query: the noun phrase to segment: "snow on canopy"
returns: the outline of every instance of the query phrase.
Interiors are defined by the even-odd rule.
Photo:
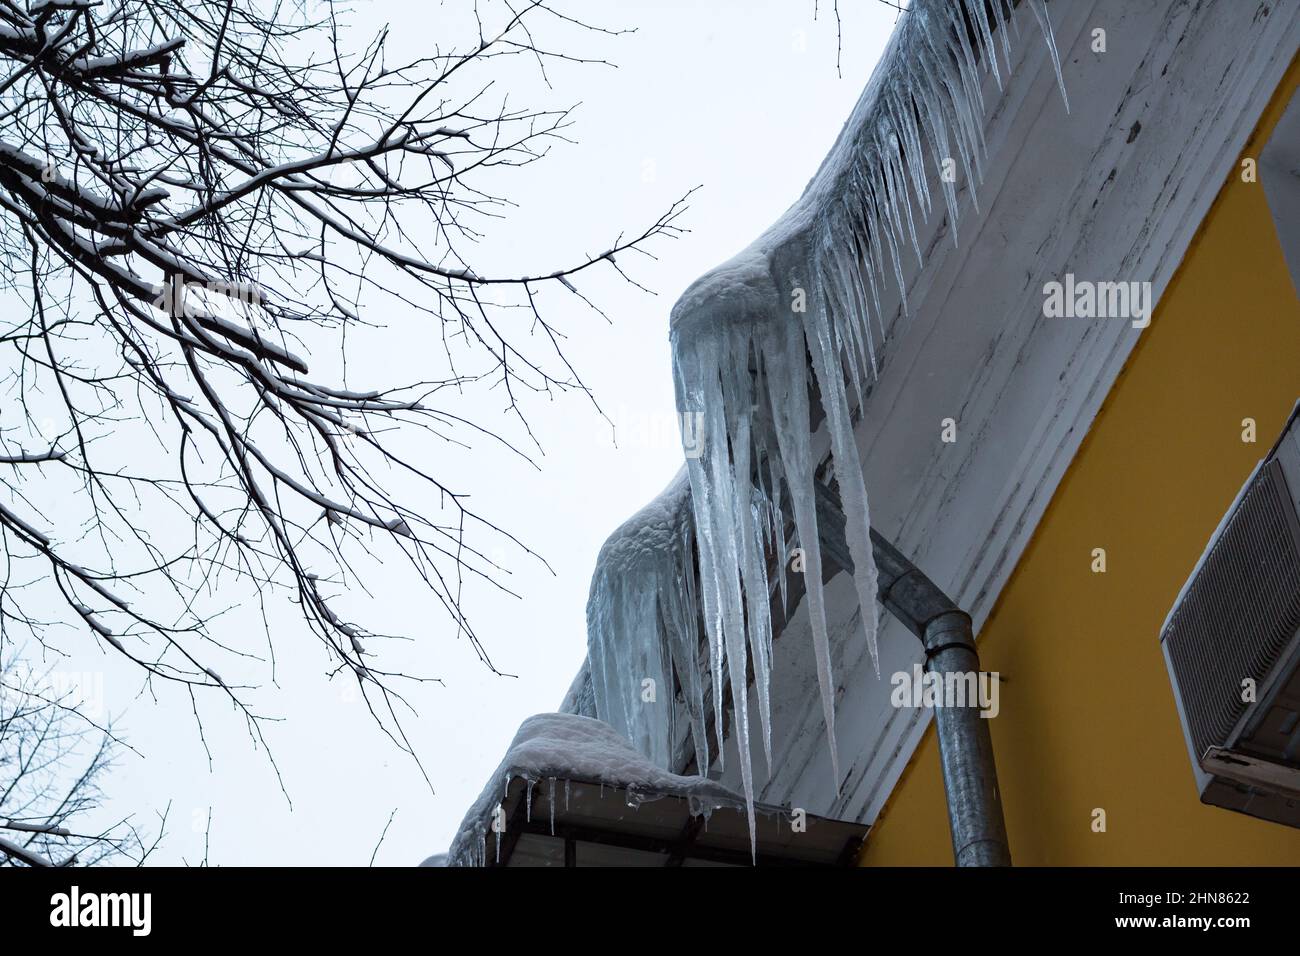
[[[843,131],[798,203],[746,250],[693,283],[672,309],[671,336],[678,412],[702,422],[703,453],[687,460],[686,475],[616,532],[600,555],[588,606],[589,660],[596,711],[662,767],[672,758],[671,700],[647,710],[638,695],[646,677],[664,688],[674,672],[680,676],[700,768],[708,766],[699,695],[712,679],[715,726],[723,727],[723,674],[731,684],[744,793],[753,832],[753,781],[746,679],[752,661],[762,740],[770,762],[770,668],[772,632],[766,559],[773,542],[784,541],[782,501],[787,504],[804,557],[813,646],[835,782],[838,789],[831,664],[815,503],[810,396],[816,388],[826,422],[867,641],[878,673],[876,571],[869,540],[870,512],[851,416],[876,370],[885,333],[881,294],[888,280],[897,288],[906,314],[902,260],[907,246],[921,260],[914,217],[929,218],[934,205],[929,176],[939,183],[949,228],[957,241],[957,187],[945,170],[962,171],[973,200],[984,151],[981,64],[1000,87],[1011,66],[1008,21],[1018,31],[1009,0],[992,0],[1002,22],[992,23],[984,0],[916,0],[900,22]],[[1042,31],[1068,111],[1058,54],[1043,0],[1026,0]],[[707,633],[707,668],[699,667],[697,611]]]
[[[629,744],[624,735],[602,721],[574,714],[552,713],[530,716],[521,725],[509,749],[477,801],[468,811],[445,857],[432,856],[421,865],[480,866],[486,864],[493,813],[500,804],[514,779],[527,780],[529,806],[533,785],[546,778],[553,789],[558,781],[581,781],[615,787],[644,796],[675,796],[688,800],[691,815],[705,815],[721,807],[739,809],[747,804],[743,796],[705,777],[676,775],[655,765]]]

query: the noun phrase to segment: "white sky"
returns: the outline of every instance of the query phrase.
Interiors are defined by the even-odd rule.
[[[691,234],[658,246],[659,263],[627,262],[655,297],[606,282],[587,286],[614,322],[575,310],[562,323],[572,334],[566,353],[619,429],[616,448],[605,425],[580,396],[532,406],[530,421],[546,452],[541,471],[483,450],[460,473],[462,487],[473,487],[476,506],[543,555],[555,571],[513,560],[515,600],[496,598],[470,606],[473,622],[498,667],[518,678],[494,677],[443,621],[400,594],[381,595],[392,630],[411,636],[423,671],[444,679],[411,695],[420,715],[406,725],[437,790],[433,795],[410,759],[389,743],[339,682],[327,682],[320,653],[290,612],[275,615],[278,686],[257,697],[261,711],[282,719],[265,730],[293,805],[290,809],[266,760],[228,708],[208,708],[203,719],[212,765],[208,766],[187,697],[138,698],[139,676],[108,669],[100,653],[59,665],[102,673],[106,705],[142,757],[124,756],[108,782],[110,814],[147,821],[170,801],[172,818],[156,863],[197,862],[203,856],[203,830],[212,809],[210,864],[366,864],[391,811],[397,811],[376,863],[406,866],[445,849],[465,810],[482,789],[524,717],[557,707],[585,652],[585,603],[596,554],[608,534],[661,490],[679,467],[667,332],[671,303],[691,280],[744,247],[795,200],[834,140],[881,52],[897,14],[874,0],[843,4],[843,79],[836,76],[836,29],[826,0],[815,22],[811,0],[558,0],[562,10],[591,22],[637,30],[616,38],[589,36],[573,52],[619,64],[554,70],[547,92],[530,69],[513,88],[538,97],[527,105],[580,103],[570,144],[505,183],[518,208],[482,242],[483,258],[535,274],[608,247],[619,230],[643,227],[692,186],[701,185],[681,223]],[[377,0],[352,5],[362,34],[393,24],[393,59],[420,55],[432,39],[469,38],[468,1]],[[465,409],[489,426],[500,416],[500,398],[478,397]],[[431,340],[397,343],[406,357],[439,347]],[[223,626],[242,627],[236,614]]]

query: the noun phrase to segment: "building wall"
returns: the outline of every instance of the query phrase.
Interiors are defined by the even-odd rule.
[[[1014,862],[1020,865],[1300,864],[1300,831],[1200,804],[1157,636],[1166,614],[1214,528],[1258,459],[1266,453],[1300,394],[1300,308],[1276,238],[1262,186],[1240,182],[1237,163],[1112,390],[980,636],[982,666],[1001,674],[1000,711],[991,728]],[[866,843],[864,865],[947,865],[952,856],[936,742],[931,726]],[[1300,82],[1300,59],[1289,70],[1242,156],[1256,157]],[[1242,419],[1257,421],[1257,444],[1242,442]],[[1092,572],[1093,548],[1106,549],[1107,572]],[[1106,832],[1092,829],[1096,808],[1106,810]]]

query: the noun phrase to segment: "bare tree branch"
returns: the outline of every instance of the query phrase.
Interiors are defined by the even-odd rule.
[[[441,474],[439,448],[457,449],[486,437],[530,462],[527,447],[456,410],[467,391],[494,390],[528,443],[526,400],[588,390],[560,350],[563,335],[550,316],[558,300],[590,305],[579,285],[600,269],[632,282],[617,259],[677,233],[682,200],[646,226],[608,241],[604,251],[515,276],[477,266],[478,242],[511,204],[497,192],[511,170],[533,164],[565,137],[570,111],[520,108],[493,80],[497,61],[524,57],[547,75],[548,64],[586,60],[542,46],[541,33],[596,31],[541,2],[504,4],[464,50],[439,49],[411,63],[389,64],[386,30],[361,48],[345,46],[333,3],[314,21],[281,5],[210,0],[44,0],[26,5],[0,0],[0,290],[24,305],[0,324],[8,400],[0,426],[0,640],[17,629],[45,644],[68,623],[141,669],[145,682],[227,697],[260,743],[262,718],[245,700],[252,685],[219,676],[275,661],[268,629],[265,654],[216,626],[225,607],[288,599],[330,657],[330,674],[353,679],[384,732],[409,752],[398,714],[410,712],[395,681],[427,679],[384,668],[378,630],[335,611],[344,590],[359,588],[353,562],[397,558],[417,577],[427,602],[492,665],[463,601],[469,584],[508,592],[494,551],[501,542],[534,559],[536,554],[469,504],[468,492]],[[432,342],[429,377],[403,384],[383,378],[350,385],[348,340],[389,324],[382,347],[392,355]]]
[[[99,727],[85,713],[84,703],[71,688],[61,689],[51,681],[49,672],[38,672],[0,656],[0,865],[53,866],[86,865],[123,861],[142,864],[156,847],[165,827],[165,815],[156,836],[148,845],[130,818],[119,820],[107,828],[83,829],[100,807],[103,796],[100,783],[112,767],[114,755],[121,745],[110,728]]]

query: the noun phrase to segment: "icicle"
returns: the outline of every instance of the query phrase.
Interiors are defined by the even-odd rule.
[[[666,492],[617,530],[601,551],[587,608],[590,688],[595,712],[659,767],[677,770],[692,753],[698,773],[710,769],[705,696],[711,696],[715,729],[725,728],[724,692],[731,692],[741,776],[752,829],[754,792],[747,675],[751,666],[764,755],[771,773],[771,639],[769,560],[775,559],[781,607],[788,612],[788,547],[796,541],[803,552],[813,649],[835,785],[839,783],[834,720],[835,687],[824,599],[812,452],[810,393],[819,393],[843,508],[865,638],[878,675],[876,572],[869,543],[870,510],[852,424],[880,367],[887,331],[882,289],[890,282],[907,316],[904,258],[923,259],[916,213],[924,223],[935,206],[930,177],[959,167],[974,209],[985,157],[983,73],[1004,85],[993,34],[998,32],[1009,79],[1012,32],[1020,33],[1008,0],[915,0],[835,147],[799,203],[749,250],[693,285],[673,309],[673,361],[678,410],[701,418],[685,468]],[[937,177],[953,243],[957,241],[958,189],[951,175]],[[1064,99],[1060,60],[1042,0],[1029,0],[1046,40]],[[713,755],[721,769],[725,748]],[[787,516],[795,536],[787,541]]]
[[[809,313],[812,328],[807,338],[821,389],[822,405],[828,416],[828,425],[842,504],[846,519],[846,538],[854,565],[853,577],[862,613],[862,621],[876,676],[879,677],[877,582],[878,575],[870,541],[870,520],[866,489],[844,388],[839,355],[842,350],[836,341],[829,313],[818,313],[825,305],[819,302]]]
[[[530,778],[527,782],[526,791],[526,821],[531,823],[531,801],[534,782]]]
[[[839,773],[834,721],[834,700],[829,641],[821,583],[823,577],[811,448],[809,395],[804,337],[800,327],[786,322],[765,330],[762,369],[775,432],[775,443],[781,459],[800,547],[803,551],[806,591],[812,628],[813,646],[834,781],[838,787]]]
[[[550,813],[550,835],[555,836],[555,816],[556,810],[555,806],[556,800],[556,777],[549,777],[549,785],[550,783],[548,799]]]
[[[770,592],[764,543],[768,535],[764,528],[769,514],[761,487],[756,487],[749,481],[737,480],[734,502],[734,520],[739,536],[739,562],[745,616],[735,627],[742,641],[747,631],[749,640],[748,650],[752,661],[765,763],[770,776],[772,762],[770,739],[770,668],[772,633],[769,598]],[[729,403],[729,433],[736,436],[734,474],[748,476],[761,473],[751,457],[753,446],[750,440],[750,419],[757,407],[747,359],[732,366],[733,379],[728,390],[729,394],[743,394],[749,402]],[[741,693],[747,699],[746,668],[740,668]],[[734,404],[743,405],[735,410]]]
[[[968,15],[979,31],[986,71],[992,71],[998,90],[1002,90],[1002,81],[993,44],[991,25],[988,18],[984,0],[966,0],[965,4]]]
[[[708,682],[700,667],[700,613],[695,585],[694,530],[691,514],[689,482],[684,468],[662,495],[619,528],[602,549],[593,578],[587,609],[589,662],[596,716],[614,727],[655,764],[673,771],[676,757],[674,749],[679,736],[673,678],[680,682],[694,757],[700,773],[707,772],[709,760],[704,713],[704,693]]]
[[[723,687],[729,681],[739,762],[753,845],[754,819],[747,671],[752,662],[765,756],[771,766],[770,705],[771,627],[767,562],[774,549],[781,566],[777,583],[786,606],[785,514],[790,514],[803,556],[812,643],[836,791],[840,781],[835,739],[835,686],[824,602],[809,398],[815,378],[847,523],[846,532],[864,634],[877,675],[877,575],[870,542],[870,508],[852,421],[878,371],[886,332],[881,290],[888,276],[907,316],[904,246],[923,261],[916,212],[926,221],[932,207],[928,176],[960,165],[974,209],[986,153],[981,62],[1000,90],[1004,83],[985,0],[915,0],[835,146],[801,200],[748,250],[694,283],[673,308],[672,337],[675,388],[679,413],[700,416],[698,456],[687,461],[699,586],[689,602],[703,613],[716,727],[724,727]],[[959,215],[958,194],[951,176],[937,177],[954,243]],[[1043,31],[1065,97],[1059,57],[1042,0],[1028,2]],[[996,24],[1010,76],[1011,21]],[[689,548],[672,559],[690,580]],[[678,672],[688,653],[670,652]],[[994,4],[994,15],[1011,17],[1010,7]],[[644,579],[662,580],[663,568]]]
[[[1070,110],[1068,96],[1065,88],[1059,54],[1054,37],[1044,0],[1030,0],[1029,4],[1041,28],[1054,66],[1059,88],[1067,114]]]
[[[1002,7],[998,12],[1004,27],[999,30],[1008,76],[1012,70],[1011,57],[1011,47],[1010,30],[1006,29],[1006,23],[1013,20],[1014,11],[1011,5],[1012,0],[1000,0]],[[1019,34],[1017,26],[1016,31],[1018,38]]]
[[[749,422],[754,399],[748,368],[750,351],[736,352],[724,332],[695,356],[706,373],[696,378],[698,389],[680,410],[703,417],[702,454],[688,460],[699,549],[701,586],[710,633],[716,728],[725,727],[722,696],[724,663],[731,691],[741,777],[753,843],[754,835],[752,763],[749,750],[749,720],[747,674],[747,641],[741,585],[745,549],[742,528],[749,518],[740,508],[740,484],[747,493],[751,480]],[[733,447],[742,458],[734,472],[730,456]]]

